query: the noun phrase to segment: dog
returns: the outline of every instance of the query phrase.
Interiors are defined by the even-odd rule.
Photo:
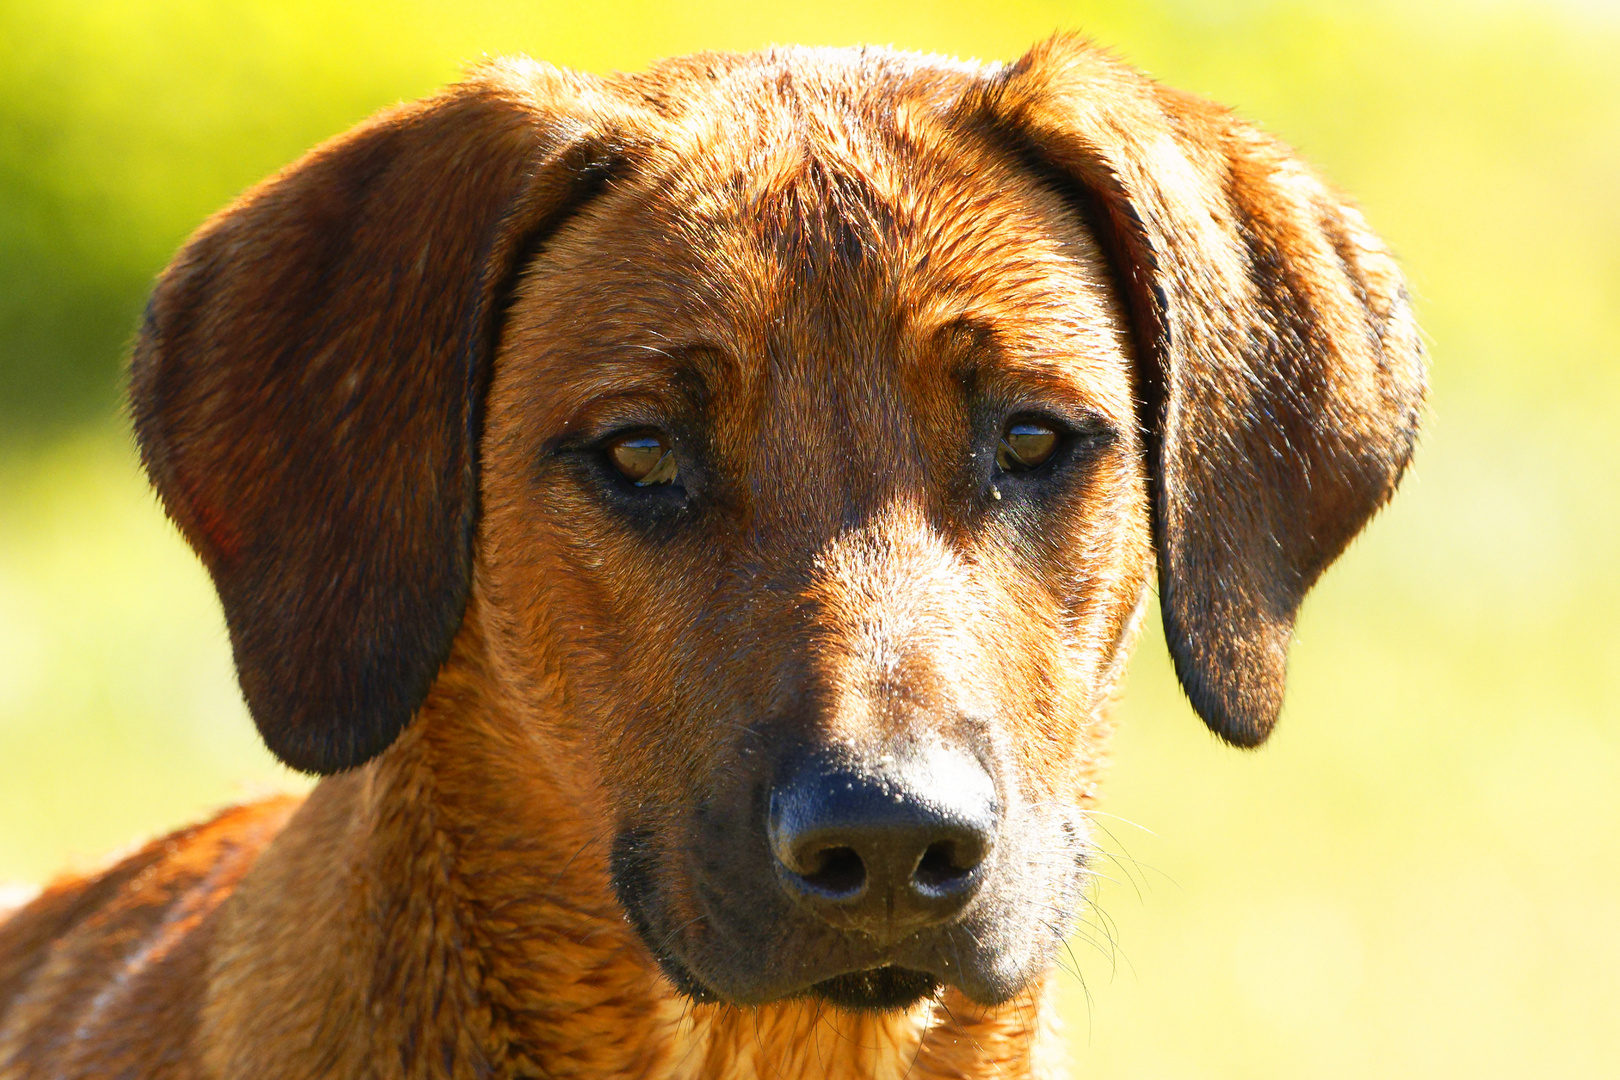
[[[99,875],[54,883],[0,928],[0,1078],[673,1077],[1057,1077],[1063,1070],[1048,973],[1082,903],[1111,703],[1155,580],[1174,667],[1197,713],[1228,743],[1257,746],[1278,718],[1291,628],[1305,592],[1394,490],[1410,458],[1426,386],[1423,352],[1399,269],[1360,215],[1277,142],[1218,106],[1158,85],[1082,39],[1058,36],[1005,66],[870,49],[701,54],[602,79],[523,59],[491,61],[433,98],[387,110],[257,186],[202,226],[157,282],[130,364],[133,424],[153,486],[218,586],[243,693],[266,744],[286,764],[324,777],[307,798],[262,801],[158,840]]]

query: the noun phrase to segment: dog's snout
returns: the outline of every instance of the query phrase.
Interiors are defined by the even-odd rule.
[[[999,810],[993,779],[974,757],[959,751],[938,747],[931,752],[869,762],[811,756],[787,771],[770,796],[768,831],[780,881],[793,898],[832,925],[888,938],[955,918],[978,891],[997,831]]]

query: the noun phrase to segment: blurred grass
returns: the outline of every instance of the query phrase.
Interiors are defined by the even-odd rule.
[[[1084,28],[1169,82],[1225,100],[1287,138],[1360,200],[1410,270],[1434,354],[1433,410],[1418,465],[1399,497],[1306,604],[1283,727],[1264,751],[1246,755],[1215,744],[1180,699],[1156,633],[1144,639],[1130,677],[1102,823],[1117,854],[1074,955],[1082,979],[1064,977],[1077,1074],[1092,1077],[1609,1077],[1620,1066],[1620,568],[1620,13],[1604,3],[1153,2],[828,4],[782,12],[747,4],[602,1],[587,8],[483,2],[0,2],[0,879],[34,879],[193,817],[258,785],[299,784],[260,749],[234,689],[219,615],[206,580],[144,490],[115,407],[122,352],[152,276],[189,230],[238,190],[381,105],[427,92],[484,52],[521,51],[586,69],[634,68],[661,54],[788,41],[881,44],[1007,58],[1058,26]]]

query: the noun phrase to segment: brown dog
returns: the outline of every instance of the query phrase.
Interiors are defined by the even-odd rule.
[[[1423,390],[1422,352],[1397,269],[1359,216],[1275,142],[1211,104],[1165,90],[1080,42],[1058,38],[1009,67],[865,50],[697,56],[602,80],[523,61],[494,62],[435,98],[385,112],[253,190],[202,228],[158,284],[132,364],[135,424],[154,485],[219,586],[246,700],[269,746],[289,764],[328,776],[307,800],[263,803],[158,841],[99,877],[56,884],[0,930],[0,1077],[968,1077],[1057,1075],[1046,974],[1081,902],[1106,716],[1155,565],[1169,644],[1193,705],[1227,741],[1257,745],[1277,718],[1292,622],[1304,592],[1393,489],[1409,456]]]

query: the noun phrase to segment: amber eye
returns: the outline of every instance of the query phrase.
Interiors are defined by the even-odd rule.
[[[606,447],[607,458],[619,473],[639,486],[666,485],[675,481],[677,469],[671,445],[667,437],[657,431],[639,431],[613,439]]]
[[[1056,451],[1060,442],[1059,432],[1050,425],[1035,420],[1018,420],[1009,424],[999,443],[996,458],[998,466],[1005,472],[1020,472],[1035,469],[1050,459]]]

